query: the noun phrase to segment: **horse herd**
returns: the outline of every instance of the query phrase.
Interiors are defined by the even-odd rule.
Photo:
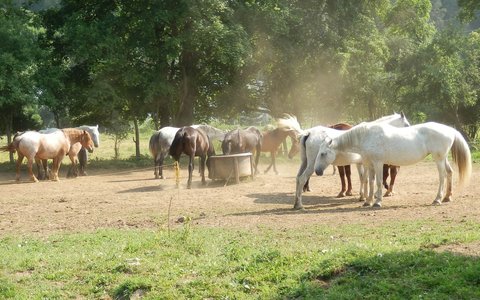
[[[278,174],[275,162],[277,150],[287,137],[291,138],[291,148],[288,154],[289,159],[300,151],[301,157],[301,164],[296,178],[295,209],[303,209],[302,200],[302,193],[309,190],[309,179],[313,174],[322,175],[329,164],[338,167],[342,185],[338,198],[352,193],[350,164],[356,164],[360,180],[359,200],[364,201],[364,206],[382,206],[382,184],[387,188],[386,196],[393,194],[393,185],[399,166],[411,165],[423,159],[430,154],[435,162],[439,175],[439,188],[433,204],[452,201],[452,168],[447,160],[449,152],[459,171],[459,185],[465,185],[470,178],[472,168],[471,155],[467,142],[456,129],[439,123],[431,122],[411,126],[403,113],[396,113],[374,121],[361,123],[355,126],[343,123],[330,126],[318,126],[308,129],[302,129],[296,118],[289,115],[277,120],[277,127],[263,132],[253,126],[243,129],[237,129],[225,132],[209,125],[196,125],[181,127],[163,127],[152,135],[149,142],[149,149],[153,157],[155,178],[164,178],[162,167],[166,156],[170,155],[177,162],[182,154],[189,156],[187,189],[191,187],[194,156],[200,157],[200,171],[202,183],[205,184],[205,170],[209,165],[209,157],[215,155],[213,140],[221,141],[222,153],[226,155],[251,152],[255,155],[254,169],[257,175],[260,152],[270,152],[271,161],[265,172],[266,173],[273,167],[274,172]],[[58,170],[63,157],[68,155],[72,162],[71,170],[73,174],[80,156],[81,171],[85,171],[86,150],[91,151],[99,145],[98,126],[84,126],[76,128],[39,132],[29,131],[16,134],[12,143],[0,148],[4,151],[17,151],[16,180],[20,179],[19,169],[24,157],[27,157],[29,174],[32,181],[38,181],[32,171],[33,160],[39,167],[39,171],[47,166],[46,159],[53,159],[53,168],[50,179],[58,181]],[[385,182],[390,171],[390,183]]]

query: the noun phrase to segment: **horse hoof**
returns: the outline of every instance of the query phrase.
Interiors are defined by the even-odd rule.
[[[393,192],[387,192],[382,196],[385,197],[389,197],[394,195]]]
[[[363,203],[363,207],[369,207],[372,205],[368,202],[364,202],[366,203]]]
[[[295,204],[293,208],[295,210],[302,210],[303,212],[304,208],[303,206],[299,204]]]
[[[336,198],[341,198],[345,197],[345,194],[342,192],[340,192],[337,196]]]
[[[433,205],[441,205],[441,201],[439,200],[434,200],[432,204]]]
[[[346,196],[353,196],[353,193],[351,191],[347,191],[346,194]]]
[[[442,201],[442,203],[446,203],[451,202],[451,198],[449,197],[445,197]]]
[[[380,208],[382,206],[381,203],[376,202],[376,203],[373,204],[373,207]]]

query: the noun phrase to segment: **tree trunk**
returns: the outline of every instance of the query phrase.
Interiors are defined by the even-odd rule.
[[[10,111],[7,118],[6,119],[6,128],[7,142],[8,146],[12,141],[13,120],[13,112]],[[9,160],[12,164],[14,161],[14,156],[12,152],[9,152]]]
[[[184,126],[191,125],[194,119],[193,112],[194,105],[196,94],[195,76],[194,67],[194,61],[192,52],[187,52],[182,54],[182,64],[181,68],[182,76],[182,82],[180,96],[180,104],[179,111],[177,117],[175,121],[175,125],[179,127]]]
[[[134,121],[135,139],[134,138],[135,146],[135,151],[136,155],[135,155],[137,160],[141,159],[140,158],[141,153],[140,152],[140,144],[139,129],[138,120],[135,116]]]

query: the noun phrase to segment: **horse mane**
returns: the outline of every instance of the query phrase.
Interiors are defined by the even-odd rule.
[[[340,151],[350,150],[354,146],[359,144],[365,133],[368,132],[368,124],[364,123],[355,126],[335,138],[332,143],[334,148]]]
[[[285,113],[285,117],[277,119],[277,128],[281,128],[284,130],[291,130],[295,131],[298,135],[305,135],[306,131],[302,129],[296,117],[292,115],[286,114]]]
[[[178,147],[178,145],[182,142],[182,138],[185,132],[185,127],[181,127],[176,133],[169,150],[169,154],[173,157],[175,157],[176,153],[175,152]]]

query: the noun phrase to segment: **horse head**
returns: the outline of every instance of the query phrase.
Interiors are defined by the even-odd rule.
[[[336,152],[334,149],[335,146],[333,141],[330,137],[326,136],[325,138],[321,139],[321,143],[319,145],[317,156],[315,160],[314,170],[317,175],[321,176],[326,168],[335,161],[336,157]]]
[[[93,152],[94,147],[94,143],[89,133],[85,130],[83,130],[80,141],[81,145],[91,153]]]

